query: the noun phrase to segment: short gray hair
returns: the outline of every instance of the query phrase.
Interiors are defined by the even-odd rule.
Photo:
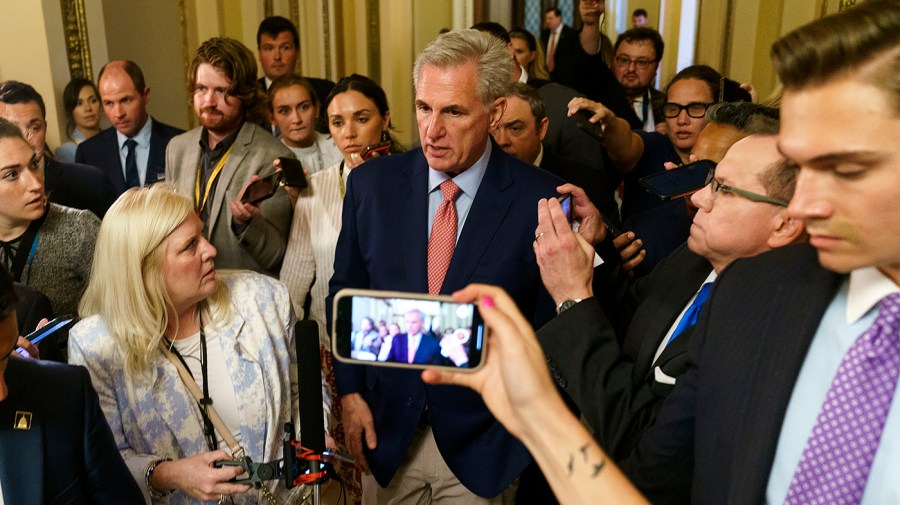
[[[472,28],[453,31],[440,35],[427,45],[416,59],[413,71],[414,87],[418,88],[419,77],[424,67],[430,65],[439,68],[447,68],[459,66],[471,62],[476,64],[476,91],[479,98],[487,107],[498,98],[504,96],[512,76],[512,61],[509,51],[497,38]]]

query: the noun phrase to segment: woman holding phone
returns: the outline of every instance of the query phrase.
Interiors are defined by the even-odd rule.
[[[162,183],[126,191],[110,209],[101,225],[90,283],[79,307],[84,318],[70,331],[69,362],[87,367],[122,456],[149,502],[176,504],[215,501],[222,503],[267,503],[271,495],[284,502],[303,488],[287,491],[279,481],[269,481],[259,490],[229,481],[244,472],[239,466],[214,467],[215,462],[231,459],[242,451],[255,462],[268,462],[283,457],[282,433],[286,422],[300,428],[294,335],[294,315],[286,288],[272,277],[246,271],[216,272],[213,263],[217,251],[203,236],[203,226],[190,199],[177,193],[172,184]],[[330,409],[328,395],[322,409],[326,418]]]
[[[334,387],[330,356],[330,340],[326,331],[325,299],[328,293],[328,283],[333,273],[334,253],[341,226],[343,200],[349,173],[369,158],[365,153],[369,146],[387,143],[390,151],[396,150],[397,144],[390,135],[390,113],[385,91],[367,76],[354,74],[340,80],[324,102],[330,132],[342,155],[341,161],[309,177],[309,186],[301,192],[286,187],[296,200],[290,237],[285,254],[280,279],[287,285],[297,314],[317,322],[324,366],[329,383]],[[359,495],[359,475],[347,475],[348,495]],[[335,436],[340,441],[342,431],[338,412],[334,412],[338,422],[335,427]],[[309,314],[303,312],[307,296],[311,297]],[[341,468],[341,472],[358,472],[350,465]]]

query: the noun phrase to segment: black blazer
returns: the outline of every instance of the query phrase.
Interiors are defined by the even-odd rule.
[[[657,379],[654,370],[658,366],[667,377],[678,378],[686,369],[688,343],[691,338],[691,329],[686,330],[664,350],[654,365],[654,355],[669,329],[713,269],[707,260],[683,246],[647,276],[632,284],[619,268],[608,275],[597,273],[605,278],[600,280],[596,298],[586,300],[565,311],[538,331],[537,335],[546,354],[551,372],[557,382],[575,402],[594,431],[595,437],[614,458],[619,459],[631,453],[643,433],[654,421],[664,400],[674,387]],[[617,335],[625,335],[621,346]]]
[[[462,484],[479,496],[494,497],[508,487],[531,460],[526,450],[492,416],[477,393],[460,387],[424,385],[418,372],[380,367],[347,365],[335,362],[335,377],[339,394],[360,393],[372,409],[378,441],[377,449],[365,452],[372,474],[383,487],[388,484],[405,457],[426,403],[435,440],[445,461]],[[351,172],[344,201],[342,224],[335,255],[335,272],[330,282],[327,309],[335,292],[346,287],[388,289],[418,293],[427,293],[428,167],[421,148],[404,153],[370,160]],[[525,315],[539,327],[553,315],[553,302],[542,286],[532,244],[537,221],[536,204],[539,199],[554,196],[561,179],[509,156],[494,143],[485,173],[458,240],[440,293],[449,294],[475,281],[504,287]]]
[[[144,504],[143,496],[121,457],[91,384],[85,368],[16,358],[10,358],[4,375],[10,391],[8,397],[0,403],[0,479],[5,503],[20,505],[59,504]],[[30,414],[30,426],[26,429],[17,429],[23,412]]]
[[[764,503],[766,489],[785,413],[795,382],[822,317],[845,276],[824,270],[818,263],[815,250],[806,243],[774,250],[753,258],[735,261],[718,279],[692,336],[688,367],[664,405],[654,426],[646,432],[637,449],[622,465],[622,469],[653,503],[754,504]]]
[[[82,164],[66,163],[57,161],[49,156],[45,156],[45,189],[51,202],[72,208],[89,210],[102,219],[108,209],[115,200],[116,195],[111,183],[102,170],[96,167]]]
[[[586,165],[574,160],[565,159],[545,148],[541,162],[540,167],[583,189],[591,201],[600,211],[602,215],[616,224],[620,223],[618,207],[614,199],[614,188],[603,170]]]
[[[562,27],[555,51],[554,58],[554,72],[550,72],[551,80],[557,81],[556,72],[560,67],[560,63],[563,62],[563,66],[565,66],[564,60],[568,57],[572,56],[565,51],[565,47],[573,41],[577,39],[577,32],[571,27],[564,24]],[[541,31],[540,38],[544,51],[545,55],[549,52],[549,44],[550,30],[546,28]],[[561,46],[564,50],[560,51]]]
[[[104,173],[117,199],[126,189],[122,163],[120,158],[118,142],[115,128],[110,127],[91,138],[82,142],[77,146],[75,162],[99,167]],[[185,131],[160,122],[152,117],[150,148],[145,184],[149,184],[160,180],[165,173],[165,153],[169,140]]]

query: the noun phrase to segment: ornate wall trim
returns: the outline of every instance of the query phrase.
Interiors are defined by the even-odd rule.
[[[70,78],[82,77],[93,80],[93,73],[90,52],[89,38],[84,4],[84,0],[61,0],[64,33]]]
[[[367,24],[366,33],[368,44],[368,75],[377,82],[381,82],[380,34],[379,27],[379,0],[367,0],[366,5],[366,14]]]

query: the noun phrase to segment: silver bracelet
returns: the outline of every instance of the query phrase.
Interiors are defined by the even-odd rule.
[[[167,496],[172,493],[172,489],[164,492],[157,489],[151,484],[151,478],[158,465],[164,462],[169,462],[173,461],[172,458],[158,458],[150,461],[145,472],[145,481],[150,495],[152,499],[162,498]]]

